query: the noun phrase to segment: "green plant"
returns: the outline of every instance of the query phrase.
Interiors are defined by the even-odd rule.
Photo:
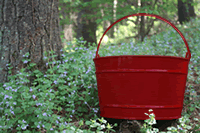
[[[144,114],[149,116],[149,119],[145,120],[145,122],[142,127],[140,131],[146,133],[159,133],[157,132],[162,133],[184,133],[191,132],[189,131],[193,128],[191,127],[195,124],[190,123],[189,115],[188,114],[183,116],[179,119],[179,125],[178,123],[177,127],[168,127],[167,130],[169,131],[165,132],[159,132],[159,129],[155,128],[152,127],[153,124],[156,124],[155,115],[154,113],[148,114],[146,113]],[[195,126],[194,130],[199,129],[200,126],[199,125],[195,125]],[[195,121],[200,121],[196,118],[194,118]],[[150,109],[149,112],[151,112],[154,110]]]
[[[100,120],[98,117],[98,121],[100,122],[95,121],[97,120],[86,121],[86,125],[90,125],[90,128],[96,128],[96,132],[99,133],[104,133],[102,130],[105,130],[105,133],[108,133],[111,131],[116,131],[111,128],[113,128],[109,123],[108,124],[106,120],[103,119],[103,116]],[[117,126],[117,124],[114,124],[114,126]],[[105,124],[107,123],[107,125]]]
[[[156,124],[155,115],[154,113],[149,114],[147,113],[144,114],[150,117],[148,118],[150,119],[145,120],[145,122],[142,127],[141,130],[141,132],[148,133],[155,133],[159,132],[159,129],[155,128],[152,127],[153,124]],[[149,112],[149,113],[151,112],[154,110],[150,109]]]
[[[52,110],[56,110],[60,111],[62,107],[56,107],[53,101],[56,97],[55,90],[53,90],[54,85],[51,84],[54,83],[50,80],[45,78],[45,75],[38,70],[29,71],[36,65],[32,63],[26,64],[31,60],[27,58],[29,57],[29,52],[23,56],[27,59],[22,59],[23,63],[27,65],[27,69],[22,69],[15,75],[9,77],[9,82],[0,87],[1,93],[1,111],[0,113],[2,117],[0,119],[0,126],[1,124],[0,130],[6,132],[10,132],[14,129],[20,131],[24,130],[24,132],[28,132],[33,131],[35,132],[44,129],[48,131],[52,133],[53,127],[58,126],[63,122],[64,122],[64,118],[59,117],[57,112],[55,115]],[[37,77],[32,84],[31,88],[28,85],[30,81],[29,78],[31,76],[35,76]],[[7,65],[9,70],[12,68]],[[71,119],[66,120],[69,122]]]
[[[179,123],[181,124],[177,125],[177,127],[168,127],[167,129],[169,133],[184,133],[189,132],[189,129],[193,128],[189,125],[191,125],[190,120],[188,116],[189,115],[186,115],[184,116],[179,119]]]
[[[81,39],[70,42],[64,42],[67,46],[64,48],[61,60],[55,60],[56,54],[52,51],[49,54],[45,53],[44,60],[47,69],[43,72],[37,69],[35,64],[30,62],[29,53],[25,54],[22,61],[24,66],[17,74],[8,77],[8,82],[0,85],[0,132],[10,132],[13,130],[20,132],[39,132],[46,131],[50,133],[53,132],[73,132],[73,131],[86,133],[95,131],[91,130],[105,131],[111,131],[111,127],[110,124],[105,124],[103,120],[99,120],[101,122],[95,122],[92,120],[98,120],[98,116],[97,113],[99,110],[98,93],[95,72],[95,67],[92,59],[96,56],[96,45],[92,44],[90,48],[85,48],[84,45],[85,41]],[[173,29],[155,36],[153,36],[149,39],[145,38],[144,43],[134,43],[136,42],[122,43],[119,47],[116,43],[114,47],[110,44],[100,47],[99,52],[99,56],[124,55],[158,55],[181,56],[185,56],[186,49],[183,47],[184,45],[179,35],[175,36]],[[198,84],[200,83],[200,70],[199,64],[200,52],[197,50],[200,48],[199,37],[200,30],[199,25],[199,20],[197,20],[192,23],[194,27],[188,24],[188,28],[180,27],[180,29],[185,35],[190,47],[192,55],[191,61],[189,65],[188,76],[188,81]],[[189,100],[186,99],[184,103],[188,105],[186,111],[183,112],[181,120],[177,127],[168,128],[170,132],[181,132],[181,129],[189,131],[197,132],[200,127],[198,122],[199,120],[196,116],[191,114],[199,109],[199,96],[191,95],[186,96]],[[156,132],[157,129],[153,129],[152,124],[156,123],[153,119],[154,115],[149,114],[150,119],[146,121],[146,127],[144,126],[144,131],[150,130]],[[196,87],[192,85],[188,89],[188,93],[197,93]],[[10,64],[6,64],[10,74],[12,67]],[[90,128],[83,128],[86,124]],[[35,77],[33,81],[29,80],[33,77]],[[94,129],[89,125],[96,126]],[[78,127],[75,122],[79,123]],[[198,75],[194,78],[194,74]],[[192,122],[193,125],[188,124]],[[104,130],[102,128],[105,126]]]
[[[54,51],[49,52],[50,57],[47,57],[46,51],[44,57],[44,62],[46,62],[46,72],[41,72],[33,67],[37,64],[30,63],[29,53],[25,54],[22,61],[27,67],[22,69],[15,75],[9,77],[9,82],[5,83],[0,86],[1,94],[0,100],[1,104],[0,113],[2,117],[0,119],[0,130],[4,132],[10,132],[14,129],[18,131],[30,132],[34,131],[35,132],[45,130],[49,132],[61,131],[68,127],[73,118],[78,119],[82,117],[86,119],[97,118],[96,114],[98,111],[98,104],[97,93],[96,78],[93,73],[95,69],[88,65],[91,61],[87,58],[91,56],[91,52],[86,55],[86,51],[94,49],[92,48],[87,49],[83,47],[82,43],[84,43],[82,40],[74,42],[80,46],[73,48],[74,43],[68,43],[68,47],[61,49],[65,52],[62,55],[62,61],[55,60],[56,55],[54,55]],[[63,110],[65,113],[66,117],[58,116]],[[8,65],[7,65],[10,74],[12,68],[9,63]],[[31,76],[36,77],[31,83],[29,79]],[[94,53],[92,55],[94,58]]]

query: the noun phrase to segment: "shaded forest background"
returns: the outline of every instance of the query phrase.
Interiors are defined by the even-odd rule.
[[[103,31],[115,21],[120,18],[130,14],[139,13],[151,13],[162,16],[167,19],[174,24],[182,24],[196,17],[199,12],[198,8],[197,10],[198,1],[188,0],[167,0],[169,1],[163,0],[110,0],[106,1],[102,0],[102,1],[94,0],[96,1],[88,0],[79,1],[73,0],[60,0],[60,5],[59,9],[60,11],[61,25],[64,30],[64,36],[68,41],[72,41],[74,37],[78,39],[81,37],[88,42],[97,43],[101,36]],[[122,41],[126,40],[135,39],[143,41],[145,36],[150,36],[161,31],[165,29],[166,24],[159,21],[160,20],[144,17],[137,17],[130,20],[123,21],[109,30],[107,34],[107,38],[112,42],[118,38]],[[126,26],[131,23],[132,28],[125,31],[129,33],[124,35],[119,33],[123,26]],[[196,7],[196,14],[194,8],[194,7]]]
[[[182,24],[191,20],[199,15],[199,0],[66,0],[36,1],[32,0],[27,1],[23,0],[17,1],[7,0],[9,1],[2,0],[4,1],[0,1],[0,25],[1,29],[0,34],[0,70],[2,74],[0,77],[0,84],[8,80],[7,76],[9,75],[7,65],[11,63],[12,69],[12,76],[23,67],[21,60],[23,54],[29,52],[30,56],[30,63],[36,63],[38,69],[44,70],[44,63],[42,59],[45,51],[47,52],[53,50],[59,55],[56,58],[60,59],[61,54],[60,49],[67,46],[63,43],[63,39],[73,42],[82,37],[83,41],[87,41],[84,45],[88,48],[92,43],[96,44],[105,30],[116,20],[130,14],[139,13],[152,13],[167,19],[175,25]],[[145,37],[149,37],[164,30],[168,25],[157,19],[141,16],[130,18],[122,21],[109,30],[102,41],[102,45],[109,43],[114,43],[119,44],[122,42],[139,41],[143,41]]]

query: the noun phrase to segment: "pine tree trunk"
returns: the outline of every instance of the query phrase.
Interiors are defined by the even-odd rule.
[[[30,57],[32,63],[36,63],[38,68],[42,67],[44,63],[42,59],[43,59],[43,52],[48,51],[54,50],[58,55],[58,60],[60,57],[60,50],[62,47],[60,38],[58,10],[58,0],[36,0],[38,1],[32,0],[0,0],[0,48],[0,83],[4,83],[7,79],[8,75],[8,71],[6,65],[10,63],[13,68],[12,71],[12,75],[16,74],[16,72],[20,70],[24,65],[22,61],[23,55],[29,51]]]

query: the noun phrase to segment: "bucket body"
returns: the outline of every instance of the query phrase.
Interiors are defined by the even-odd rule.
[[[123,56],[116,56],[100,57],[94,60],[95,65],[96,69],[96,76],[97,80],[99,101],[101,116],[109,118],[137,120],[144,120],[149,118],[143,113],[148,113],[149,108],[154,110],[156,120],[164,120],[177,119],[181,117],[186,81],[187,80],[188,66],[189,61],[186,59],[181,57],[159,56],[145,56],[125,55]]]

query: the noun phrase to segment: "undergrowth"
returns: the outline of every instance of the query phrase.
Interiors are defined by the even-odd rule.
[[[99,107],[97,86],[95,72],[95,67],[93,62],[96,52],[96,45],[93,44],[90,48],[85,48],[84,45],[86,42],[82,40],[77,40],[74,42],[65,42],[67,47],[63,49],[62,60],[55,60],[56,55],[53,51],[49,52],[51,56],[47,57],[47,52],[44,56],[44,60],[46,67],[46,71],[44,72],[35,68],[35,64],[30,62],[29,53],[25,54],[22,61],[27,67],[22,69],[15,75],[9,76],[9,82],[0,85],[1,96],[0,99],[0,132],[20,132],[18,133],[40,132],[54,133],[61,132],[71,133],[78,132],[88,133],[93,132],[113,132],[112,128],[117,125],[112,125],[102,118],[98,118]],[[187,132],[198,132],[200,127],[198,121],[199,123],[200,102],[198,92],[199,92],[200,76],[200,39],[199,41],[200,28],[198,24],[200,21],[197,20],[192,23],[185,25],[185,27],[177,27],[181,30],[188,42],[192,55],[189,67],[187,83],[187,89],[185,94],[184,107],[182,114],[182,118],[180,118],[177,127],[169,127],[168,129],[170,133]],[[148,39],[146,37],[143,43],[136,43],[132,42],[114,46],[109,45],[101,46],[99,52],[99,56],[136,55],[155,55],[178,56],[185,57],[186,49],[182,40],[175,30],[168,30]],[[141,131],[146,132],[159,132],[158,129],[152,128],[152,124],[155,124],[154,114],[148,114],[150,117],[142,127]],[[8,64],[7,65],[10,74],[13,67]],[[31,77],[36,77],[31,83]]]

